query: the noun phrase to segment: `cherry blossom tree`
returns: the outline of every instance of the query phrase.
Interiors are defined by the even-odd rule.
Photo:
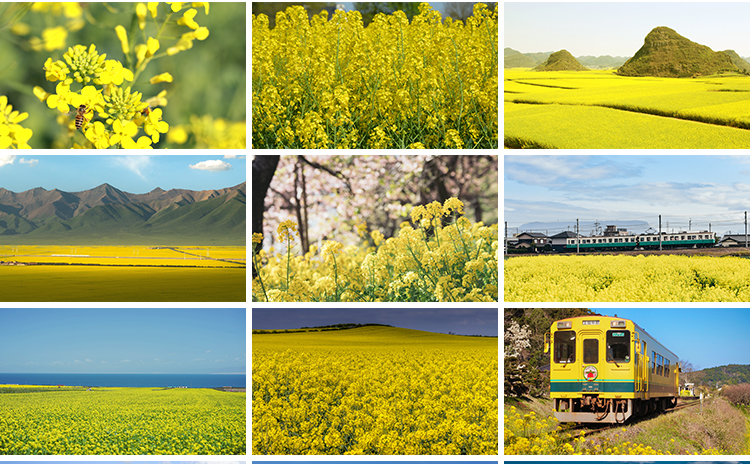
[[[497,222],[498,159],[496,155],[285,155],[280,158],[263,203],[265,246],[273,245],[275,238],[275,227],[282,221],[291,219],[299,225],[299,241],[302,252],[307,252],[311,245],[327,238],[351,242],[358,234],[367,239],[367,233],[377,229],[386,237],[393,236],[414,206],[456,196],[464,202],[467,216],[489,224]]]

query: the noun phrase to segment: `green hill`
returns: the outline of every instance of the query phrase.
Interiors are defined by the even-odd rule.
[[[551,54],[545,62],[534,68],[535,71],[586,71],[587,69],[582,65],[566,50],[561,50]]]
[[[729,55],[731,62],[740,69],[740,71],[746,74],[750,74],[750,64],[746,60],[741,57],[733,50],[726,50],[721,53]]]
[[[725,385],[730,385],[744,383],[750,383],[750,365],[731,364],[729,365],[721,366],[704,369],[690,374],[692,378],[690,380],[698,384],[713,387]]]
[[[625,76],[691,77],[696,76],[711,75],[723,72],[739,72],[739,68],[734,64],[728,54],[714,51],[706,46],[695,43],[666,27],[656,27],[644,38],[644,44],[631,59],[618,69],[617,74]]]
[[[510,48],[504,48],[504,68],[527,67],[533,67],[537,65],[534,59],[518,51],[514,50]]]

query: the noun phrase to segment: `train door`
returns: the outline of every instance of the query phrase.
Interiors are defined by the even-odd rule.
[[[634,378],[636,397],[638,397],[642,394],[643,388],[643,380],[641,374],[641,364],[640,337],[638,332],[634,332],[634,344],[633,342],[634,350],[634,358],[635,362],[634,371]]]
[[[583,353],[581,369],[582,386],[581,391],[587,393],[596,393],[604,391],[604,383],[607,376],[604,368],[605,364],[600,362],[604,359],[604,347],[602,341],[602,331],[598,330],[581,330],[579,334],[581,352]]]

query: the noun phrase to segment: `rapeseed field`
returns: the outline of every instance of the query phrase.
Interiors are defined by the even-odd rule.
[[[642,301],[661,302],[687,301],[740,302],[750,302],[750,260],[737,257],[711,257],[666,255],[636,256],[614,255],[588,255],[584,256],[555,256],[515,257],[507,259],[504,264],[504,301],[525,302],[540,302],[544,301],[567,302],[599,301],[628,302]]]
[[[319,252],[316,246],[310,246],[310,251],[301,256],[294,250],[298,235],[296,222],[289,220],[278,224],[278,241],[287,247],[283,253],[263,249],[252,258],[257,275],[252,286],[253,300],[274,302],[307,301],[377,302],[388,301],[475,301],[490,302],[497,301],[498,257],[498,225],[486,226],[480,222],[472,224],[463,214],[463,202],[456,198],[448,198],[442,205],[438,202],[416,206],[411,212],[411,219],[416,229],[408,222],[403,222],[397,236],[386,239],[377,229],[365,236],[367,225],[363,222],[358,226],[362,243],[348,245],[332,240],[326,241]],[[252,243],[262,243],[262,235],[255,233]]]
[[[82,455],[86,454],[143,455],[246,455],[246,409],[244,393],[228,393],[207,389],[180,389],[160,390],[148,388],[96,388],[92,391],[58,391],[27,393],[3,393],[0,398],[0,454]]]
[[[270,29],[268,17],[263,14],[252,17],[252,148],[364,148],[375,149],[398,148],[498,148],[498,9],[491,10],[483,3],[475,3],[472,16],[464,23],[443,17],[427,3],[421,3],[418,14],[410,22],[402,10],[391,15],[377,14],[365,28],[361,12],[337,10],[330,19],[326,10],[310,19],[303,6],[291,6],[276,15],[275,27]]]
[[[498,455],[498,340],[494,338],[463,337],[388,327],[362,327],[328,332],[253,335],[252,410],[253,454],[451,454]]]
[[[612,71],[558,72],[533,72],[525,68],[505,70],[504,80],[505,122],[504,134],[506,148],[746,148],[750,145],[750,77],[739,75],[721,75],[687,79],[652,77],[619,77]]]

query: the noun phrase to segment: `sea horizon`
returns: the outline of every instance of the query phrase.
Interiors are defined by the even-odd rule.
[[[246,387],[246,373],[179,374],[157,373],[6,373],[0,373],[0,384],[9,385],[36,385],[102,387],[172,387],[205,388],[233,387],[242,388]]]

